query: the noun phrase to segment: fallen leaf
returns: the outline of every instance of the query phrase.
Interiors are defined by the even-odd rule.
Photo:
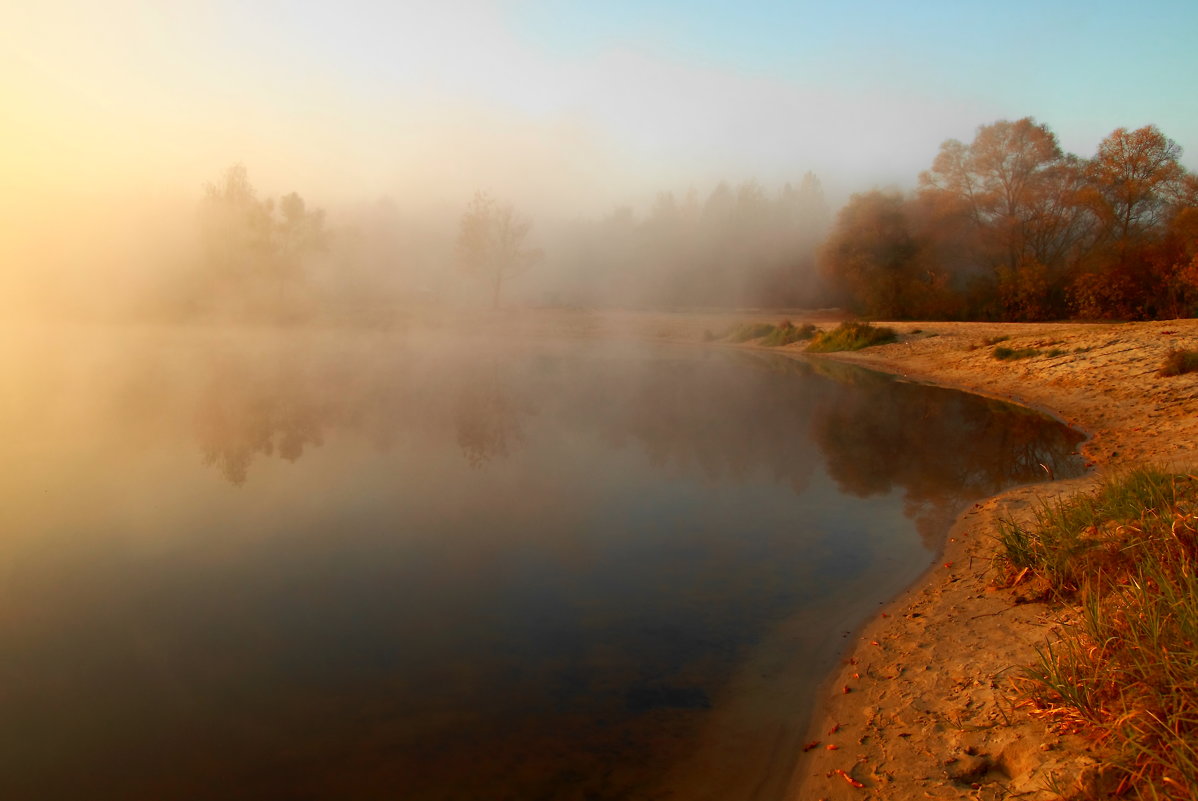
[[[836,769],[832,772],[845,779],[845,781],[855,788],[861,789],[865,787],[864,784],[855,779],[842,769]]]

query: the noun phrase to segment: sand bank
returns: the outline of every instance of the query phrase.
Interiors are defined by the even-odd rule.
[[[1198,463],[1198,373],[1164,379],[1155,375],[1168,349],[1180,347],[1198,349],[1198,320],[1124,324],[888,323],[903,334],[899,342],[855,353],[825,355],[905,376],[1015,401],[1050,411],[1093,436],[1082,450],[1097,472],[1086,478],[1015,489],[973,506],[957,520],[938,565],[865,627],[837,675],[827,685],[792,786],[793,799],[1002,799],[1016,797],[1037,801],[1060,798],[1050,785],[1072,794],[1103,783],[1088,743],[1078,737],[1052,732],[1017,702],[1012,681],[1019,668],[1036,660],[1036,647],[1053,638],[1069,621],[1070,611],[1040,599],[1033,585],[994,590],[989,570],[995,547],[992,537],[998,517],[1027,515],[1039,499],[1086,490],[1105,472],[1147,462],[1192,470]],[[1009,336],[1002,346],[1061,352],[1017,361],[998,361],[986,341]]]

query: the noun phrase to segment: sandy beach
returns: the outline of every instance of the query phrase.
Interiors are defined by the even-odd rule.
[[[1198,373],[1166,378],[1156,372],[1170,348],[1198,348],[1198,320],[1125,324],[884,323],[903,333],[898,342],[857,352],[817,357],[841,359],[903,376],[1015,401],[1049,412],[1092,435],[1082,450],[1095,472],[1081,479],[1017,488],[973,506],[956,521],[937,565],[921,582],[896,599],[863,629],[837,674],[827,683],[792,786],[793,799],[1031,799],[1104,797],[1109,787],[1089,742],[1071,733],[1055,731],[1018,703],[1014,685],[1020,667],[1034,662],[1037,649],[1070,623],[1070,610],[1046,600],[1034,582],[997,590],[991,570],[996,519],[1026,515],[1041,499],[1088,490],[1103,474],[1147,462],[1192,471],[1198,460]],[[1003,346],[1062,351],[1060,355],[1001,362],[992,356],[995,337],[1008,337]]]

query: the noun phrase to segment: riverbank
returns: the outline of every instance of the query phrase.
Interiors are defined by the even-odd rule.
[[[1105,777],[1091,743],[1076,735],[1056,733],[1021,704],[1012,682],[1022,667],[1035,663],[1038,646],[1058,638],[1076,618],[1070,609],[1048,601],[1042,586],[1026,580],[1009,590],[994,589],[991,574],[997,520],[1026,519],[1041,501],[1091,490],[1103,476],[1146,463],[1192,472],[1198,465],[1198,372],[1167,378],[1157,375],[1167,353],[1175,348],[1198,349],[1198,319],[1125,324],[879,322],[898,331],[898,341],[856,352],[801,356],[845,361],[926,382],[1013,401],[1053,414],[1092,437],[1081,449],[1096,472],[1080,479],[1017,488],[974,505],[958,518],[933,569],[868,623],[817,701],[817,710],[787,796],[794,800],[883,799],[890,801],[969,798],[987,801],[1017,797],[1034,801],[1107,797]],[[528,315],[501,315],[508,327],[536,336],[630,337],[691,344],[720,343],[727,332],[743,323],[810,322],[827,330],[843,319],[833,311],[815,315],[771,311],[648,313],[541,310]],[[996,359],[996,348],[1038,352],[1018,359]],[[765,350],[802,355],[806,342]],[[724,347],[761,347],[752,342]]]
[[[1027,516],[1040,500],[1092,489],[1100,475],[1146,463],[1191,470],[1198,461],[1198,373],[1166,378],[1156,374],[1170,348],[1198,348],[1198,320],[1125,324],[886,323],[901,333],[897,343],[827,356],[904,376],[1019,402],[1051,412],[1092,435],[1082,450],[1097,472],[1085,478],[1015,489],[976,505],[958,518],[936,567],[868,624],[824,691],[790,795],[796,799],[996,799],[1016,797],[1042,801],[1064,797],[1102,797],[1104,777],[1090,743],[1077,736],[1051,731],[1019,704],[1012,680],[1019,668],[1036,660],[1036,649],[1070,623],[1071,611],[1047,600],[1033,583],[995,590],[990,570],[997,519]],[[1041,354],[1020,360],[996,360],[995,347],[1039,350]],[[801,343],[781,350],[803,350]]]

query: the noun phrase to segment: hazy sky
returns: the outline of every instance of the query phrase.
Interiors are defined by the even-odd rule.
[[[1184,164],[1198,167],[1198,4],[1194,0],[953,2],[663,2],[538,0],[357,2],[120,0],[73,2],[9,0],[0,37],[0,105],[4,110],[0,164],[10,209],[15,197],[108,196],[114,190],[149,196],[198,196],[201,186],[234,161],[246,163],[255,184],[270,194],[294,189],[322,204],[389,194],[402,201],[460,207],[475,187],[489,188],[535,212],[598,213],[619,201],[641,201],[655,188],[707,187],[720,177],[776,185],[815,169],[835,196],[881,183],[911,185],[946,137],[969,139],[979,124],[1031,115],[1054,128],[1066,149],[1088,156],[1111,129],[1154,123],[1185,148]]]

